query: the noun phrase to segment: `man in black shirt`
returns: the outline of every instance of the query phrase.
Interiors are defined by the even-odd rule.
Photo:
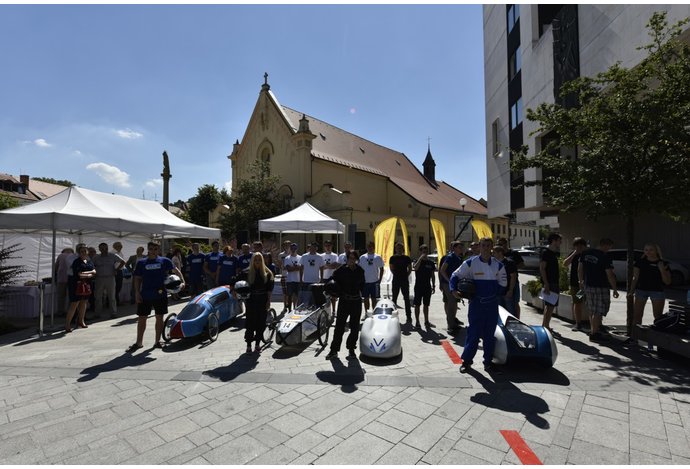
[[[404,245],[398,241],[395,245],[395,254],[389,258],[389,265],[392,275],[392,297],[393,303],[397,305],[398,294],[402,292],[406,312],[407,324],[412,324],[412,315],[409,294],[409,275],[412,270],[412,261],[410,257],[404,254]]]
[[[570,294],[572,298],[572,311],[575,322],[572,331],[578,331],[582,330],[582,323],[584,320],[584,314],[583,310],[584,304],[584,300],[581,295],[578,297],[577,293],[580,289],[578,277],[578,269],[580,257],[582,253],[587,247],[587,243],[582,237],[575,237],[573,243],[573,251],[563,262],[564,267],[570,267],[569,282],[570,290]]]
[[[550,321],[554,308],[558,305],[559,283],[559,263],[558,259],[562,238],[560,234],[556,233],[550,233],[547,239],[548,244],[548,248],[541,252],[539,268],[542,281],[544,296],[544,309],[542,326],[546,328],[550,329]],[[555,300],[549,301],[546,297],[551,294],[556,294]]]
[[[511,249],[508,246],[508,239],[504,237],[498,239],[498,245],[503,247],[505,250],[504,257],[513,261],[516,269],[515,276],[515,287],[513,290],[513,301],[514,315],[518,318],[520,318],[520,302],[521,296],[520,292],[519,273],[516,271],[525,267],[524,260],[517,250]]]
[[[355,350],[357,344],[362,306],[362,297],[361,293],[365,283],[364,270],[357,264],[359,257],[356,251],[348,251],[346,263],[334,271],[332,278],[339,288],[340,292],[335,328],[330,350],[325,359],[330,360],[335,359],[340,348],[346,324],[349,317],[349,326],[350,332],[346,341],[346,345],[349,351],[348,359],[356,358]]]
[[[424,305],[423,309],[425,320],[425,327],[428,329],[435,326],[429,322],[428,312],[429,310],[430,299],[435,290],[435,263],[428,258],[428,247],[425,245],[421,245],[420,248],[421,255],[414,265],[415,277],[414,297],[415,315],[416,324],[415,329],[421,329],[419,318],[419,308],[423,301]]]
[[[499,305],[503,306],[508,312],[518,317],[515,313],[514,307],[513,296],[514,289],[517,288],[517,268],[512,259],[505,257],[505,250],[503,246],[499,245],[494,247],[493,252],[493,256],[504,265],[507,279],[507,283],[506,287],[499,286]]]
[[[606,338],[600,332],[603,317],[608,313],[610,306],[610,292],[609,287],[614,290],[613,297],[618,299],[617,285],[612,263],[606,253],[613,245],[613,240],[604,237],[599,244],[599,249],[591,248],[582,252],[578,269],[578,276],[580,288],[584,288],[586,304],[590,312],[590,322],[591,326],[590,341],[602,340]]]

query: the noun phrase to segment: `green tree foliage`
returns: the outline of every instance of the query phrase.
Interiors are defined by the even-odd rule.
[[[14,198],[3,192],[0,192],[0,210],[2,210],[12,208],[19,206],[19,202]]]
[[[44,182],[63,186],[68,187],[73,187],[76,185],[75,184],[68,180],[57,180],[52,178],[46,177],[34,177],[32,179]]]
[[[9,260],[17,258],[14,254],[15,254],[24,248],[19,248],[20,244],[16,244],[10,245],[0,250],[0,287],[12,284],[15,280],[27,271],[25,267],[20,265],[6,265]]]
[[[528,168],[541,168],[541,180],[529,181],[524,185],[543,185],[545,196],[551,204],[565,212],[581,210],[590,220],[606,214],[621,214],[626,220],[628,259],[628,285],[632,276],[632,256],[635,220],[640,214],[661,213],[676,219],[687,218],[690,213],[690,199],[687,195],[690,173],[690,46],[678,38],[687,19],[670,26],[664,12],[653,15],[647,25],[651,43],[637,49],[646,51],[646,58],[633,68],[627,69],[617,63],[594,77],[581,77],[562,86],[561,97],[571,94],[578,98],[578,106],[568,108],[555,104],[542,104],[527,111],[527,119],[539,124],[533,134],[554,133],[558,138],[533,156],[527,156],[527,146],[515,153],[511,168],[514,172]],[[629,305],[629,328],[633,305]]]
[[[223,238],[231,239],[241,230],[248,230],[252,240],[258,236],[258,220],[272,217],[284,212],[283,200],[278,193],[279,177],[269,175],[268,165],[263,162],[257,161],[250,166],[250,178],[239,181],[228,204],[230,208],[228,212],[221,215],[220,221]]]
[[[197,194],[191,198],[187,203],[188,209],[187,213],[190,221],[195,224],[203,226],[209,226],[209,211],[213,210],[222,200],[221,193],[215,185],[206,184],[198,189]]]

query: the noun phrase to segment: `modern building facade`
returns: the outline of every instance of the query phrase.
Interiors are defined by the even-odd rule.
[[[437,219],[445,226],[447,245],[454,239],[457,221],[467,214],[486,221],[486,207],[477,200],[446,183],[436,178],[435,163],[429,148],[421,172],[405,154],[382,146],[279,103],[266,80],[262,87],[256,104],[242,139],[235,144],[231,155],[232,187],[237,187],[240,179],[248,177],[251,163],[258,160],[269,163],[270,173],[279,177],[281,182],[280,192],[284,197],[286,211],[306,201],[347,226],[346,237],[354,241],[356,249],[365,249],[366,242],[374,239],[373,233],[379,223],[391,217],[399,217],[404,220],[408,233],[408,241],[412,254],[417,255],[418,245],[430,243],[432,250],[436,247],[429,220]],[[397,239],[403,241],[399,231]]]
[[[655,11],[667,11],[669,24],[690,16],[690,5],[627,5],[571,4],[567,5],[535,4],[506,5],[490,4],[483,7],[486,135],[488,217],[510,216],[518,223],[548,224],[552,228],[559,228],[568,244],[573,236],[584,236],[592,242],[603,236],[612,237],[622,245],[624,237],[624,225],[613,218],[596,223],[586,222],[581,214],[560,214],[545,202],[540,187],[514,188],[525,181],[539,180],[541,175],[538,169],[528,169],[521,173],[510,172],[510,151],[527,144],[531,155],[545,146],[552,137],[548,134],[534,134],[537,125],[525,119],[526,108],[535,108],[542,103],[554,103],[562,84],[579,76],[593,76],[619,61],[623,67],[634,67],[643,57],[644,51],[636,49],[650,41],[645,25]],[[690,259],[686,246],[690,231],[689,226],[671,222],[660,217],[651,216],[637,226],[636,239],[641,243],[650,240],[661,241],[660,234],[667,238],[665,255]],[[690,40],[690,30],[685,30],[684,39]]]

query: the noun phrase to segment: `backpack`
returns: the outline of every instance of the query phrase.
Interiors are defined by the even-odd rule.
[[[653,321],[652,329],[669,333],[678,334],[685,334],[689,331],[690,327],[687,313],[683,311],[671,310]]]

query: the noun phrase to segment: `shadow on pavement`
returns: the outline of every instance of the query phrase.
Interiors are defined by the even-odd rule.
[[[253,352],[251,353],[244,353],[237,358],[231,363],[225,366],[215,368],[211,370],[205,371],[201,374],[215,378],[221,381],[231,381],[240,375],[248,372],[254,369],[256,366],[260,357],[260,354]]]
[[[675,392],[686,393],[690,386],[690,365],[686,359],[674,360],[665,360],[655,356],[651,352],[637,344],[636,341],[624,342],[621,337],[612,336],[608,341],[590,342],[587,334],[582,334],[582,341],[560,337],[555,338],[559,343],[588,358],[599,363],[601,367],[598,371],[608,371],[616,373],[616,377],[610,378],[611,384],[630,381],[650,387],[650,390],[655,390],[662,393]],[[606,352],[615,352],[618,356]]]
[[[490,380],[477,370],[471,369],[469,373],[473,377],[485,388],[487,392],[479,392],[469,398],[472,402],[492,408],[507,412],[522,414],[526,420],[535,426],[542,429],[546,429],[550,428],[549,422],[540,415],[548,413],[550,409],[546,401],[539,397],[524,392],[508,381],[497,383]]]
[[[150,356],[152,348],[151,348],[137,354],[125,353],[105,363],[85,368],[81,372],[82,376],[76,380],[80,382],[90,381],[98,377],[101,373],[106,372],[113,371],[129,367],[141,366],[156,360],[157,359]]]
[[[347,368],[339,358],[331,360],[334,371],[320,371],[316,372],[316,376],[319,380],[327,383],[341,386],[341,391],[345,393],[351,393],[357,390],[357,384],[364,381],[364,371],[361,367],[359,360],[355,358],[346,360],[348,363]]]
[[[66,337],[67,333],[62,328],[61,330],[47,333],[42,336],[35,337],[12,344],[12,346],[19,346],[28,345],[33,343],[49,341]],[[0,345],[6,345],[11,342],[9,339],[7,343],[0,342]]]
[[[138,320],[137,316],[133,316],[135,317],[126,318],[122,318],[120,321],[110,325],[110,327],[118,327],[127,325],[136,324]]]
[[[438,332],[432,328],[427,329],[421,329],[416,331],[420,336],[420,340],[425,343],[436,345],[441,345],[440,341],[448,337],[444,334]]]
[[[279,348],[273,353],[272,358],[277,359],[287,359],[295,357],[302,353],[302,352],[312,344],[308,342],[304,342],[297,345],[283,345]]]

